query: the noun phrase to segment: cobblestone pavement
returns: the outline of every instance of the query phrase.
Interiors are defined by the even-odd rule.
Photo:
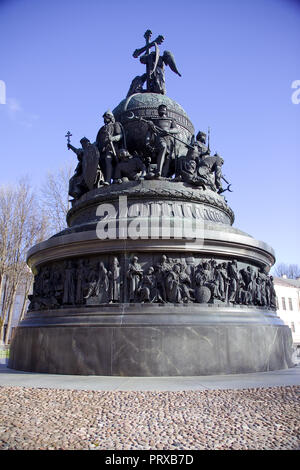
[[[168,392],[114,391],[86,391],[15,387],[0,387],[0,449],[55,449],[148,450],[255,449],[300,449],[300,386],[260,388],[237,390],[215,390]]]

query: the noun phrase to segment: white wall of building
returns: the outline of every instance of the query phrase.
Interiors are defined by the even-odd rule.
[[[293,340],[294,344],[300,344],[300,282],[288,279],[278,278],[274,278],[274,285],[277,297],[277,314],[284,322],[287,325],[291,328]],[[296,285],[299,284],[299,287]]]

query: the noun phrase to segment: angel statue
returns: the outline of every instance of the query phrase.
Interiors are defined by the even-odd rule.
[[[146,74],[134,78],[132,82],[127,97],[135,93],[145,92],[149,92],[162,94],[166,94],[165,79],[165,65],[168,65],[175,74],[181,76],[177,68],[173,54],[168,51],[164,51],[163,55],[160,55],[158,45],[162,43],[165,37],[159,35],[154,41],[150,42],[152,32],[148,29],[144,35],[146,41],[146,45],[140,49],[136,49],[133,54],[134,59],[140,56],[140,62],[146,65]],[[143,82],[147,81],[147,86],[146,90],[142,90]],[[154,51],[150,52],[151,48],[154,48]]]

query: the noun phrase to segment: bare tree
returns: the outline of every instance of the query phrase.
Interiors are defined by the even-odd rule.
[[[297,279],[300,275],[300,266],[299,266],[295,264],[290,264],[282,263],[283,262],[276,264],[273,269],[273,271],[274,275],[280,277],[285,276],[290,279]]]
[[[10,187],[5,186],[0,188],[0,266],[0,289],[1,311],[1,321],[0,340],[2,340],[4,331],[4,327],[7,313],[13,300],[12,290],[10,288],[9,278],[14,274],[11,265],[12,248],[15,236],[13,226],[13,221],[16,216],[16,210],[17,202],[16,191]]]
[[[69,196],[68,193],[69,181],[73,171],[73,166],[67,162],[65,165],[56,172],[48,173],[44,183],[41,189],[41,203],[48,216],[50,223],[50,229],[53,234],[61,231],[67,226],[66,221],[66,217],[67,213],[70,208]]]
[[[39,203],[31,187],[25,180],[21,180],[15,187],[0,186],[0,304],[1,308],[0,319],[0,340],[4,339],[5,343],[8,343],[15,302],[18,291],[22,292],[23,298],[21,304],[20,321],[24,316],[28,303],[27,298],[33,284],[33,274],[26,264],[26,254],[30,247],[46,239],[53,234],[63,230],[66,226],[66,215],[70,207],[68,191],[68,185],[73,169],[70,163],[53,173],[49,173],[41,190],[41,197]]]
[[[11,213],[13,209],[14,201],[14,193],[10,188],[6,187],[1,187],[0,190],[0,299],[2,298],[4,286],[5,278],[5,273],[7,265],[8,253],[9,248],[10,228],[9,222]]]
[[[4,187],[0,188],[0,237],[1,259],[0,265],[1,285],[0,299],[2,304],[1,313],[2,325],[0,339],[4,339],[5,343],[8,343],[9,336],[15,301],[18,288],[22,282],[26,284],[26,292],[32,281],[32,275],[28,270],[26,263],[26,255],[29,248],[33,245],[48,237],[46,217],[41,211],[36,198],[30,186],[25,180],[21,180],[15,187]],[[4,335],[4,324],[7,327]]]

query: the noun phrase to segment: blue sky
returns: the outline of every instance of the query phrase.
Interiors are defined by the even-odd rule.
[[[0,0],[0,79],[6,83],[6,104],[0,104],[0,151],[1,163],[0,184],[13,183],[26,174],[37,189],[41,185],[48,170],[53,172],[71,160],[76,167],[76,157],[66,150],[65,132],[69,129],[73,134],[72,143],[77,146],[82,135],[94,140],[102,121],[102,114],[108,108],[113,109],[126,95],[132,78],[145,70],[138,60],[132,57],[133,50],[143,45],[145,29],[151,29],[155,38],[160,33],[166,38],[160,49],[173,51],[182,78],[166,70],[167,95],[179,102],[189,115],[197,131],[211,129],[211,148],[225,158],[224,173],[231,182],[234,192],[225,195],[236,216],[235,226],[273,246],[278,262],[300,264],[299,237],[299,209],[300,105],[292,102],[292,82],[300,79],[300,1],[292,0],[165,0],[146,2],[134,0],[108,2],[100,0]]]

